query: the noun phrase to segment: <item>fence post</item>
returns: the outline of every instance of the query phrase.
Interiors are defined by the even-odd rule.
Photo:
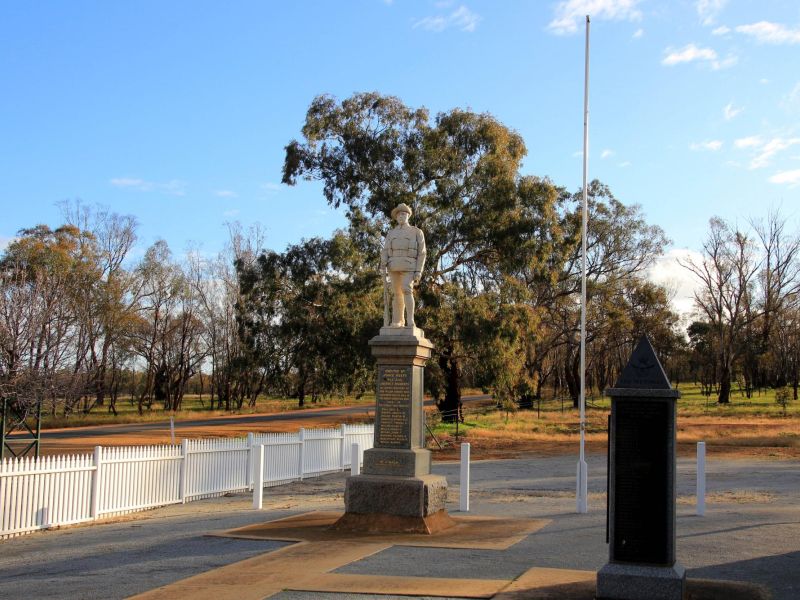
[[[299,480],[302,481],[304,474],[305,450],[305,428],[300,428],[298,436],[299,436],[300,447],[299,454]]]
[[[352,443],[351,446],[350,460],[351,462],[351,476],[355,476],[360,475],[360,447],[358,443]]]
[[[186,504],[186,494],[188,470],[188,439],[182,439],[181,448],[181,453],[182,457],[181,464],[179,490],[179,496],[182,504]]]
[[[697,466],[696,489],[696,514],[699,516],[704,516],[705,512],[705,495],[706,491],[705,470],[705,442],[697,442]]]
[[[255,442],[254,441],[254,434],[251,432],[247,434],[247,446],[248,450],[246,468],[247,477],[246,481],[249,489],[252,490],[254,485],[253,475],[254,453]]]
[[[345,469],[346,463],[346,424],[341,424],[340,427],[341,440],[340,447],[340,468],[342,471]]]
[[[263,507],[264,470],[265,447],[262,443],[253,448],[255,455],[253,463],[254,466],[252,475],[253,483],[253,508],[260,511]]]
[[[93,462],[95,469],[93,473],[92,482],[91,509],[91,516],[94,521],[99,517],[100,503],[100,490],[101,470],[102,448],[101,446],[95,446],[94,453]]]
[[[470,443],[461,443],[461,450],[460,475],[460,495],[459,510],[462,512],[469,512],[469,498],[470,476]]]

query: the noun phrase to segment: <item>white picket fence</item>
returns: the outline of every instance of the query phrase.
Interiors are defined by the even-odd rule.
[[[350,468],[350,444],[357,443],[363,449],[372,448],[374,425],[344,425],[332,429],[302,429],[297,433],[268,433],[250,434],[245,438],[230,438],[183,440],[181,445],[110,447],[96,447],[93,455],[47,456],[36,458],[4,459],[0,462],[0,539],[53,527],[84,522],[170,504],[182,503],[232,492],[252,490],[254,449],[259,445],[265,445],[264,488]]]

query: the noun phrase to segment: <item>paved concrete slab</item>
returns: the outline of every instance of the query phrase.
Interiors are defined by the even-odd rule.
[[[385,548],[385,544],[330,542],[301,542],[276,551],[219,568],[134,596],[138,600],[173,600],[181,598],[207,598],[217,600],[258,600],[269,597],[294,585],[300,585],[324,572],[331,570]]]

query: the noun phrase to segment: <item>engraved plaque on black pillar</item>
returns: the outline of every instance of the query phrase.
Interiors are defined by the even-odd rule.
[[[614,398],[613,430],[615,439],[613,477],[615,508],[613,516],[613,553],[612,560],[650,564],[671,564],[670,550],[672,489],[670,484],[671,438],[674,434],[671,400],[627,398]]]
[[[381,365],[378,370],[376,414],[376,427],[374,445],[378,448],[411,448],[412,371],[413,367],[409,366]]]

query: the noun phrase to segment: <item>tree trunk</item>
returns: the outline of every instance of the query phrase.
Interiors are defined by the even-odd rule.
[[[437,403],[437,407],[441,414],[443,422],[451,422],[463,421],[462,414],[462,407],[460,387],[460,372],[458,358],[454,356],[451,349],[440,355],[438,362],[441,369],[444,374],[446,385],[444,398]]]
[[[719,389],[718,404],[729,404],[730,400],[731,383],[730,378],[730,369],[726,364],[721,368],[720,387]]]
[[[573,356],[567,358],[567,363],[565,366],[565,377],[569,393],[573,403],[573,408],[579,408],[580,404],[580,352],[575,352]]]

